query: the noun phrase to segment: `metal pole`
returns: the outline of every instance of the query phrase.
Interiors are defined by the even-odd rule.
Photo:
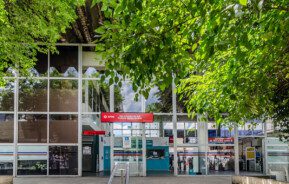
[[[143,165],[142,165],[143,167],[142,172],[142,176],[146,176],[146,144],[145,123],[142,123],[142,159]],[[142,107],[142,112],[145,112],[145,99],[142,95],[141,99]]]
[[[14,131],[13,129],[14,136],[13,140],[14,144],[13,143],[14,148],[14,152],[13,167],[13,175],[14,177],[17,176],[18,160],[17,161],[18,153],[18,149],[17,145],[18,141],[18,108],[18,100],[19,94],[18,96],[19,88],[19,75],[18,70],[16,76],[14,83]]]
[[[236,123],[234,126],[234,143],[235,159],[235,175],[239,175],[239,150],[238,152],[239,148],[238,135],[238,126]]]
[[[262,139],[262,145],[263,149],[262,147],[263,164],[263,174],[265,175],[269,174],[268,165],[267,154],[268,156],[267,151],[267,125],[268,121],[267,119],[264,123],[264,129],[263,127],[264,133],[264,139]]]
[[[121,175],[121,184],[124,184],[124,169],[120,169]]]
[[[112,173],[114,165],[114,140],[113,127],[113,123],[110,123],[110,163],[111,161],[110,167],[111,173]],[[110,112],[114,112],[114,85],[111,85],[110,88]]]
[[[81,114],[82,110],[82,46],[79,45],[78,48],[78,85],[78,176],[82,176],[82,118]]]
[[[173,76],[172,87],[172,99],[173,105],[172,103],[173,107],[173,120],[172,118],[173,124],[173,140],[174,156],[174,175],[177,176],[178,174],[178,167],[177,169],[178,164],[177,149],[177,119],[176,112],[177,114],[176,109],[176,95],[175,91],[176,87],[175,86],[174,78]]]

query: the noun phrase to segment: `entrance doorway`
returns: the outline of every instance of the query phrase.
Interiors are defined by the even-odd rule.
[[[121,136],[123,137],[115,137],[114,140],[114,163],[118,163],[119,164],[119,168],[125,168],[127,162],[128,164],[129,162],[130,170],[130,175],[133,176],[141,176],[143,171],[143,156],[142,147],[143,143],[142,142],[142,137],[141,137]]]
[[[97,173],[99,173],[99,136],[95,136],[97,135],[93,136],[83,136],[82,151],[82,166],[83,176],[87,176],[94,175]]]
[[[264,154],[263,143],[263,138],[259,137],[241,137],[243,138],[239,138],[239,166],[240,174],[245,175],[262,175],[263,173],[263,158]]]

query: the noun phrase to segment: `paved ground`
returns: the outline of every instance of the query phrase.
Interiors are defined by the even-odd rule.
[[[174,177],[170,176],[168,177],[131,177],[130,180],[130,184],[231,184],[231,177],[229,176],[184,176]],[[64,178],[62,177],[58,178],[46,177],[37,178],[27,177],[17,177],[19,178],[14,178],[14,180],[13,184],[69,184],[107,184],[108,180],[108,178],[102,177],[68,177]],[[114,184],[120,184],[120,178],[116,177],[113,183]]]

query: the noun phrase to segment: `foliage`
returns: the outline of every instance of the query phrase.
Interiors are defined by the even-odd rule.
[[[0,77],[6,76],[7,68],[19,68],[21,72],[27,73],[28,69],[33,67],[35,58],[37,52],[47,52],[47,47],[54,49],[53,45],[60,37],[61,33],[65,32],[66,28],[69,27],[70,23],[74,21],[76,17],[75,8],[79,5],[83,4],[85,0],[63,0],[59,1],[49,0],[0,0],[0,58],[1,62],[0,67]],[[41,46],[42,43],[46,45]]]
[[[176,82],[178,86],[178,91],[185,100],[188,111],[194,113],[205,114],[216,119],[218,123],[223,122],[235,122],[242,123],[250,119],[274,117],[278,123],[278,118],[283,111],[281,121],[288,117],[288,111],[282,107],[288,107],[288,90],[282,90],[283,86],[289,84],[288,79],[288,48],[289,12],[287,0],[238,0],[228,0],[222,1],[214,0],[119,0],[103,1],[95,0],[95,3],[101,2],[103,11],[107,20],[95,31],[101,36],[96,51],[102,53],[107,66],[110,71],[106,74],[112,76],[111,83],[121,81],[116,73],[120,73],[122,77],[129,77],[135,84],[134,90],[147,97],[151,86],[157,84],[162,90],[171,84],[172,72],[176,77]]]

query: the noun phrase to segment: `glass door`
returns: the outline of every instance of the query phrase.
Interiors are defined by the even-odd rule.
[[[115,137],[114,156],[114,163],[118,163],[118,168],[125,168],[127,162],[129,162],[130,168],[130,175],[133,176],[141,176],[142,174],[143,167],[142,156],[142,138],[140,137],[122,136],[124,137]]]

